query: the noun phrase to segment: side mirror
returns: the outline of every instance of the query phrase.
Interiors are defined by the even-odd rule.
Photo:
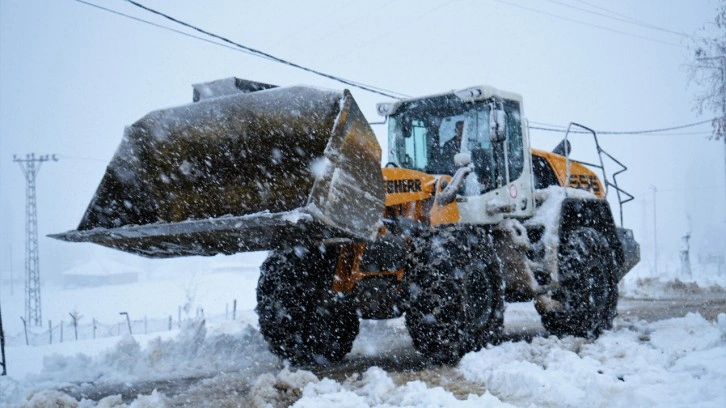
[[[499,109],[492,109],[489,120],[490,132],[490,142],[494,143],[498,143],[506,141],[506,111]]]
[[[571,150],[571,145],[569,141],[565,139],[563,139],[553,150],[552,152],[556,154],[564,156],[568,156],[570,154]]]

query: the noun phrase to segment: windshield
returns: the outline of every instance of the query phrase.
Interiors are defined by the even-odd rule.
[[[494,163],[487,166],[477,166],[477,172],[482,181],[487,180],[491,184],[501,185],[509,180],[514,180],[521,175],[523,163],[523,149],[518,102],[506,101],[497,105],[503,107],[506,113],[506,139],[498,148],[492,144],[490,137],[490,113],[493,105],[491,101],[464,102],[453,94],[405,102],[389,120],[389,160],[399,166],[432,174],[446,174],[453,175],[457,168],[454,162],[454,154],[462,152],[471,152],[475,163]]]

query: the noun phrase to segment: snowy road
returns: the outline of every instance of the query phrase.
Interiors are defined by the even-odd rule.
[[[127,403],[133,401],[141,394],[151,394],[153,389],[169,398],[165,401],[172,406],[219,406],[230,405],[253,406],[262,402],[278,406],[287,406],[301,398],[300,390],[293,387],[286,388],[290,381],[281,381],[280,376],[293,375],[280,365],[269,364],[267,356],[257,364],[252,356],[251,365],[240,371],[231,371],[227,373],[216,371],[201,375],[153,380],[146,379],[138,382],[105,383],[97,385],[88,382],[61,387],[61,391],[77,399],[84,398],[95,401],[114,395],[120,395],[122,400]],[[487,390],[479,382],[467,380],[458,368],[431,366],[414,351],[402,319],[386,321],[364,321],[352,351],[343,362],[329,367],[300,367],[299,373],[310,372],[320,379],[327,378],[342,383],[361,380],[373,366],[382,369],[392,381],[399,386],[414,381],[420,381],[429,388],[441,387],[456,397],[463,399],[472,394],[481,395]],[[683,317],[690,313],[698,313],[708,320],[715,320],[719,313],[726,313],[726,299],[723,295],[702,293],[690,298],[650,299],[621,299],[618,309],[619,313],[614,331],[624,330],[642,321],[651,322],[666,319]],[[533,338],[542,338],[546,334],[531,303],[508,305],[505,317],[505,334],[502,342],[531,342]],[[259,387],[259,377],[266,375],[274,383],[272,387]]]
[[[370,367],[377,366],[390,373],[408,373],[402,376],[414,379],[416,372],[436,372],[447,371],[446,367],[430,367],[424,359],[415,352],[401,320],[401,326],[386,326],[370,322],[361,326],[361,333],[356,343],[363,341],[375,342],[384,339],[391,341],[391,347],[383,349],[376,355],[355,355],[356,348],[342,363],[329,367],[304,367],[320,377],[327,377],[341,381],[356,374],[360,375]],[[617,321],[621,324],[635,320],[653,321],[686,316],[689,313],[700,313],[705,319],[713,320],[721,313],[726,313],[726,297],[706,296],[692,299],[621,299],[618,306],[619,316]],[[539,321],[539,317],[531,302],[520,304],[509,304],[505,316],[505,326],[503,342],[531,341],[535,336],[547,336],[547,333]],[[398,338],[399,342],[392,340]]]
[[[663,299],[621,299],[618,308],[619,315],[623,318],[635,318],[647,321],[654,321],[669,318],[685,316],[688,312],[698,313],[708,320],[715,320],[719,313],[726,313],[726,298],[722,296],[713,295],[711,296],[699,296],[688,299],[681,298]]]

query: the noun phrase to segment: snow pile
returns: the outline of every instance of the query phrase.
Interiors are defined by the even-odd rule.
[[[232,274],[229,258],[217,259],[223,267],[209,268],[202,259],[198,267],[163,264],[169,270],[146,272],[138,283],[107,288],[65,288],[47,285],[44,292],[55,322],[73,308],[88,316],[82,321],[88,323],[92,317],[112,319],[122,309],[136,316],[164,317],[177,312],[180,305],[205,309],[206,322],[194,319],[183,328],[146,335],[112,337],[30,346],[18,341],[7,347],[10,377],[0,377],[0,407],[50,406],[83,407],[242,406],[257,407],[426,407],[635,406],[726,407],[726,314],[709,314],[710,321],[697,314],[651,322],[630,319],[639,313],[622,313],[615,321],[615,328],[594,341],[575,338],[545,337],[532,302],[509,304],[504,319],[508,341],[465,356],[457,367],[432,367],[418,361],[402,319],[363,322],[353,349],[341,366],[311,371],[287,368],[269,351],[256,325],[255,289],[261,253]],[[700,281],[630,279],[620,285],[625,294],[654,298],[679,298],[675,306],[725,298],[724,287],[709,287]],[[20,314],[22,295],[8,296],[10,316]],[[235,320],[222,319],[224,308],[235,299],[239,309]],[[652,301],[624,299],[621,311],[638,308]],[[16,322],[11,334],[20,337]]]
[[[441,387],[429,387],[424,382],[417,380],[399,384],[394,381],[390,374],[378,367],[371,367],[360,376],[356,374],[342,383],[326,378],[320,380],[309,372],[301,371],[297,373],[297,383],[289,383],[290,373],[286,369],[276,378],[270,376],[263,378],[258,383],[272,384],[274,379],[274,388],[279,388],[281,382],[301,390],[301,395],[293,406],[299,408],[310,408],[327,407],[331,408],[388,407],[479,407],[483,406],[504,407],[512,406],[501,402],[487,392],[481,395],[469,394],[465,400],[458,399],[450,392]],[[270,389],[269,385],[261,389]],[[268,399],[263,401],[270,403]]]
[[[138,380],[141,375],[145,379],[168,378],[171,373],[176,377],[183,377],[223,371],[239,370],[252,365],[266,364],[272,367],[278,364],[277,358],[267,351],[267,347],[257,330],[249,326],[245,326],[237,333],[220,333],[208,336],[204,320],[187,325],[179,334],[176,339],[163,340],[159,337],[152,339],[144,349],[131,335],[124,335],[114,348],[94,358],[80,354],[72,357],[54,355],[44,359],[44,371],[36,377],[30,376],[33,380],[79,382],[91,380],[98,382],[121,382]]]
[[[163,381],[172,382],[187,378],[212,377],[220,373],[229,372],[244,373],[247,378],[279,367],[279,360],[270,353],[258,330],[248,325],[243,326],[234,322],[218,328],[210,335],[204,321],[196,321],[186,325],[175,339],[164,340],[159,337],[154,338],[143,348],[133,336],[127,335],[120,338],[115,346],[92,355],[81,353],[71,356],[53,354],[43,357],[43,370],[38,374],[28,375],[24,385],[9,377],[0,378],[0,407],[3,402],[20,404],[25,398],[32,407],[31,401],[38,401],[39,406],[50,406],[39,404],[44,400],[61,402],[70,397],[60,392],[49,392],[52,388],[63,389],[73,394],[83,394],[84,388],[106,386],[112,388],[116,385],[127,383]],[[163,397],[151,394],[152,402]],[[99,400],[99,406],[117,406],[116,404],[102,405]]]
[[[29,377],[24,385],[8,377],[0,379],[0,401],[12,406],[123,407],[172,406],[184,403],[205,406],[220,404],[259,407],[293,406],[298,407],[473,407],[552,406],[575,407],[598,405],[618,407],[643,406],[678,406],[723,407],[726,403],[723,387],[726,380],[726,314],[719,315],[717,321],[709,321],[695,313],[684,317],[653,322],[616,320],[616,329],[605,333],[595,341],[576,338],[536,337],[530,341],[507,342],[465,355],[458,367],[427,367],[416,373],[392,371],[373,366],[358,374],[353,372],[341,381],[319,377],[309,371],[280,368],[280,361],[268,351],[257,328],[230,324],[208,329],[202,321],[189,325],[173,340],[152,339],[144,348],[132,336],[125,336],[112,348],[97,355],[49,356],[41,373]],[[123,400],[119,394],[77,402],[70,396],[87,386],[122,384],[156,381],[183,383],[175,396],[151,389]],[[184,378],[207,378],[185,386]],[[390,325],[371,325],[370,329],[382,331]]]
[[[726,298],[726,285],[721,285],[717,283],[691,281],[684,279],[664,280],[656,278],[643,278],[633,277],[629,280],[627,274],[621,287],[620,294],[629,298],[648,299],[671,299],[699,297],[715,297]]]
[[[467,379],[486,384],[489,391],[500,399],[521,406],[531,405],[579,407],[596,405],[600,402],[612,407],[652,406],[701,406],[723,407],[726,403],[726,394],[723,387],[726,381],[726,315],[721,314],[716,322],[708,322],[699,315],[691,314],[683,318],[664,320],[649,324],[638,322],[617,331],[604,333],[597,341],[591,343],[579,338],[534,338],[531,343],[521,342],[503,344],[466,355],[459,366]]]
[[[102,399],[97,403],[87,400],[78,401],[66,394],[58,391],[53,391],[45,390],[34,395],[29,399],[24,407],[29,408],[45,408],[49,407],[68,408],[91,408],[95,407],[112,408],[150,408],[167,406],[167,401],[164,396],[155,391],[147,396],[141,395],[129,405],[124,404],[120,396],[110,396]]]
[[[424,374],[410,382],[403,373],[387,372],[375,365],[360,375],[355,374],[341,382],[325,378],[321,380],[301,370],[291,382],[291,372],[284,370],[276,378],[271,375],[258,380],[258,390],[285,389],[301,390],[300,399],[293,405],[300,408],[315,407],[347,408],[370,407],[476,407],[548,406],[569,407],[598,406],[623,407],[642,406],[725,407],[726,361],[726,315],[721,314],[716,322],[710,322],[695,313],[682,318],[664,320],[650,324],[643,322],[622,322],[626,327],[605,334],[593,343],[580,338],[535,337],[531,342],[508,342],[466,355],[457,368],[434,371],[437,376],[462,377],[464,381],[478,386],[479,390],[462,395],[451,387],[435,385],[436,380]],[[272,400],[280,401],[279,395]]]

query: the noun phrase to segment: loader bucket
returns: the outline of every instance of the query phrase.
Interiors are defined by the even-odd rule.
[[[380,166],[380,145],[349,91],[337,92],[304,87],[288,87],[218,97],[183,106],[152,112],[129,127],[77,229],[50,236],[66,241],[94,243],[154,258],[264,250],[335,238],[370,239],[375,235],[384,207],[383,181]]]

